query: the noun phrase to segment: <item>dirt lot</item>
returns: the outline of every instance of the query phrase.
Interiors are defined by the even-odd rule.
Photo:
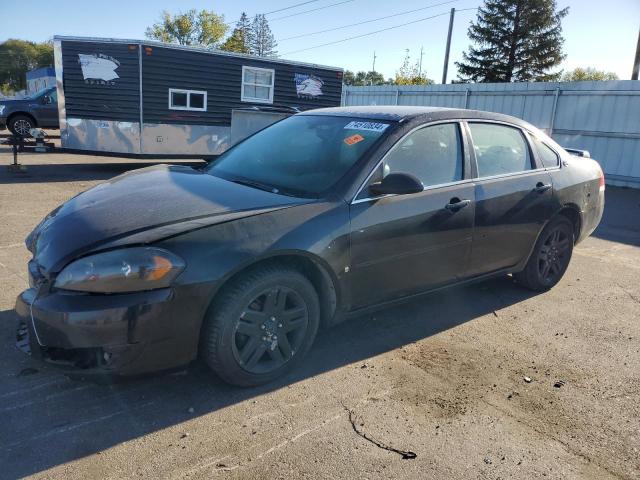
[[[54,207],[79,192],[137,165],[136,161],[53,155],[23,156],[27,174],[11,174],[4,170],[10,155],[0,151],[0,435],[0,476],[74,479],[140,477],[177,478],[639,478],[640,467],[640,191],[608,188],[606,216],[596,234],[578,247],[566,276],[553,291],[538,296],[519,288],[507,278],[430,295],[424,299],[358,319],[321,334],[304,369],[268,387],[244,390],[227,387],[197,364],[182,374],[157,376],[110,387],[69,380],[55,370],[39,365],[14,348],[14,297],[26,287],[27,252],[22,241],[35,224]],[[415,452],[415,459],[403,459],[401,455],[380,447],[385,446]]]

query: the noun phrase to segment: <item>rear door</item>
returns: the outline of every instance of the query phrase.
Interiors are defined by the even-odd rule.
[[[537,164],[525,133],[519,128],[508,124],[470,121],[468,127],[477,169],[475,223],[472,251],[468,275],[473,276],[515,266],[529,254],[543,225],[553,213],[553,189],[551,176],[542,165]]]
[[[460,123],[452,122],[418,128],[402,138],[387,154],[351,205],[351,272],[349,276],[352,307],[359,307],[396,299],[448,283],[461,277],[465,272],[470,251],[474,213],[474,189],[469,170],[470,160],[464,147]],[[405,195],[372,196],[368,190],[368,185],[380,180],[391,172],[411,173],[420,179],[424,186],[423,192]]]

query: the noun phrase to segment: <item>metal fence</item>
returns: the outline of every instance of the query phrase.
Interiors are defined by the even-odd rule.
[[[561,145],[590,151],[592,156],[602,164],[609,184],[640,188],[640,81],[625,80],[600,82],[481,84],[456,84],[421,86],[394,86],[348,87],[343,90],[342,104],[347,106],[362,105],[417,105],[475,109],[504,113],[524,119],[548,133]]]

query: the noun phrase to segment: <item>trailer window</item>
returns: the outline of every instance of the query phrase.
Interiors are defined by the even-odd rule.
[[[169,88],[169,109],[174,110],[183,110],[206,111],[207,99],[207,92],[205,91],[186,90]]]
[[[274,83],[275,71],[271,69],[258,68],[254,67],[242,66],[242,83],[241,100],[245,102],[264,103],[273,103]]]

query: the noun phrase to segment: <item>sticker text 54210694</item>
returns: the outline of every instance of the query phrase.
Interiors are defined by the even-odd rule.
[[[390,125],[385,123],[372,122],[362,121],[351,121],[343,128],[345,129],[362,130],[367,131],[382,132]]]

